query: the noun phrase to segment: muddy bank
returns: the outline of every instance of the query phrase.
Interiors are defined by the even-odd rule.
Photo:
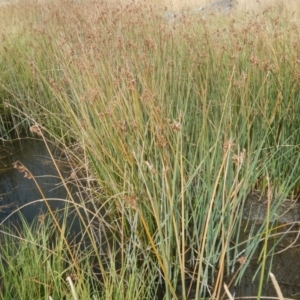
[[[290,199],[279,199],[279,197],[270,199],[270,208],[268,205],[268,198],[259,191],[252,191],[247,197],[244,204],[243,211],[243,218],[248,220],[252,220],[257,223],[262,223],[266,220],[268,213],[268,209],[270,216],[270,222],[277,222],[282,224],[300,222],[300,205],[298,201]]]

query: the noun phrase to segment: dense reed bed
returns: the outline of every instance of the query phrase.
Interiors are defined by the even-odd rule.
[[[243,204],[252,188],[267,193],[270,201],[276,194],[278,205],[288,196],[295,198],[299,191],[300,99],[299,21],[289,12],[282,14],[272,7],[260,13],[238,12],[231,15],[183,16],[177,23],[167,23],[158,7],[136,2],[122,5],[95,1],[51,1],[43,2],[27,1],[0,7],[1,44],[0,49],[0,131],[3,142],[17,136],[36,135],[63,148],[72,165],[72,180],[85,191],[80,204],[72,203],[85,209],[86,215],[78,210],[79,217],[85,220],[83,230],[89,238],[91,244],[76,257],[63,228],[50,212],[50,219],[60,238],[53,250],[54,259],[43,239],[50,233],[28,227],[25,233],[6,235],[4,256],[17,255],[24,260],[7,262],[12,271],[1,276],[5,292],[0,295],[0,299],[16,299],[23,288],[30,299],[61,299],[65,293],[71,293],[65,282],[66,268],[76,274],[77,282],[72,297],[80,299],[195,299],[207,297],[218,300],[223,297],[223,278],[237,262],[241,249],[246,259],[235,275],[238,281],[259,244],[263,240],[264,245],[257,275],[262,277],[269,272],[264,267],[264,258],[272,253],[272,247],[268,248],[268,239],[274,231],[268,221],[274,210],[245,244],[239,244]],[[32,263],[28,258],[33,253],[33,258],[48,266],[31,269]],[[101,251],[98,235],[103,235],[109,250]],[[14,239],[21,240],[23,244],[15,248],[6,248]],[[107,236],[93,224],[104,226]],[[101,276],[95,276],[94,265],[100,269]],[[11,266],[22,264],[22,273]],[[91,290],[90,283],[99,286]]]

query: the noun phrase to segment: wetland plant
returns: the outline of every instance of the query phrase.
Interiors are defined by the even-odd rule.
[[[28,298],[66,297],[82,299],[194,299],[205,298],[220,299],[225,296],[223,289],[225,275],[231,273],[242,248],[244,260],[234,277],[238,282],[259,244],[264,243],[257,273],[263,280],[267,271],[263,260],[274,252],[274,246],[269,247],[267,242],[274,232],[269,209],[264,223],[242,244],[239,237],[242,231],[243,206],[251,190],[256,189],[268,194],[268,202],[280,194],[278,205],[288,195],[295,198],[299,190],[300,170],[299,166],[300,124],[298,32],[300,24],[289,12],[279,15],[271,7],[262,13],[236,12],[229,16],[184,17],[176,24],[168,25],[155,6],[135,3],[112,5],[101,1],[69,2],[48,2],[23,1],[0,8],[1,39],[0,56],[1,133],[3,141],[23,134],[40,136],[46,143],[50,140],[63,149],[72,166],[70,180],[84,190],[79,204],[69,199],[74,208],[85,208],[77,213],[83,221],[82,230],[89,240],[89,246],[77,253],[67,239],[67,235],[50,209],[47,226],[35,224],[12,236],[8,230],[2,246],[6,261],[1,267],[1,277],[5,283],[1,299],[14,299],[25,292]],[[72,267],[76,276],[75,292],[61,277],[71,278],[65,259]],[[55,247],[43,246],[52,229],[60,233]],[[100,279],[91,272],[91,259],[100,269]],[[97,279],[101,290],[95,295],[90,289],[91,282],[96,285]],[[100,251],[103,239],[108,250]],[[10,247],[14,238],[19,242]],[[12,288],[7,290],[10,280]],[[259,289],[256,296],[262,296]]]

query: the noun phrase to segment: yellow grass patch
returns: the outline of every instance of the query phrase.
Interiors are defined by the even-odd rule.
[[[190,9],[194,8],[208,5],[222,0],[106,0],[110,5],[116,6],[122,4],[122,5],[130,3],[145,3],[145,5],[152,5],[158,8],[172,10]],[[299,11],[300,5],[299,0],[288,0],[290,1],[282,0],[237,0],[238,4],[238,10],[246,11],[253,10],[259,12],[263,11],[270,7],[276,8],[281,12],[291,12],[291,13]],[[0,0],[0,4],[7,4],[19,2],[25,4],[31,2],[39,3],[46,2],[54,2],[58,4],[62,2],[68,2],[72,3],[76,2],[83,3],[90,1],[91,0],[32,0]],[[92,2],[102,2],[104,1],[96,0]]]
[[[262,11],[271,6],[277,8],[282,11],[291,11],[291,12],[299,10],[300,6],[300,2],[297,0],[288,0],[290,1],[282,0],[237,0],[238,4],[238,8],[241,10],[249,10]],[[148,1],[142,0],[135,0],[135,2],[143,2],[149,4],[157,5],[162,7],[165,6],[169,9],[178,10],[182,9],[195,8],[195,7],[208,5],[216,2],[219,0],[146,0]],[[132,2],[131,0],[119,0],[123,3],[127,3]]]

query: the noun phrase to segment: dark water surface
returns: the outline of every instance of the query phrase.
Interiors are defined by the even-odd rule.
[[[0,148],[0,222],[1,226],[14,225],[20,224],[20,212],[28,223],[32,223],[34,219],[49,212],[45,199],[53,212],[63,215],[63,213],[68,205],[67,202],[70,198],[64,186],[57,170],[43,141],[30,139],[22,139],[4,147]],[[74,208],[69,208],[68,215],[70,230],[77,231],[81,230],[79,221],[74,218]],[[63,161],[63,154],[53,146],[49,145],[52,154],[58,161]],[[66,178],[71,174],[66,165],[59,163],[60,173]],[[70,190],[75,198],[78,191],[73,187],[69,186]],[[35,180],[27,178],[33,176]],[[26,168],[25,172],[22,168]]]

